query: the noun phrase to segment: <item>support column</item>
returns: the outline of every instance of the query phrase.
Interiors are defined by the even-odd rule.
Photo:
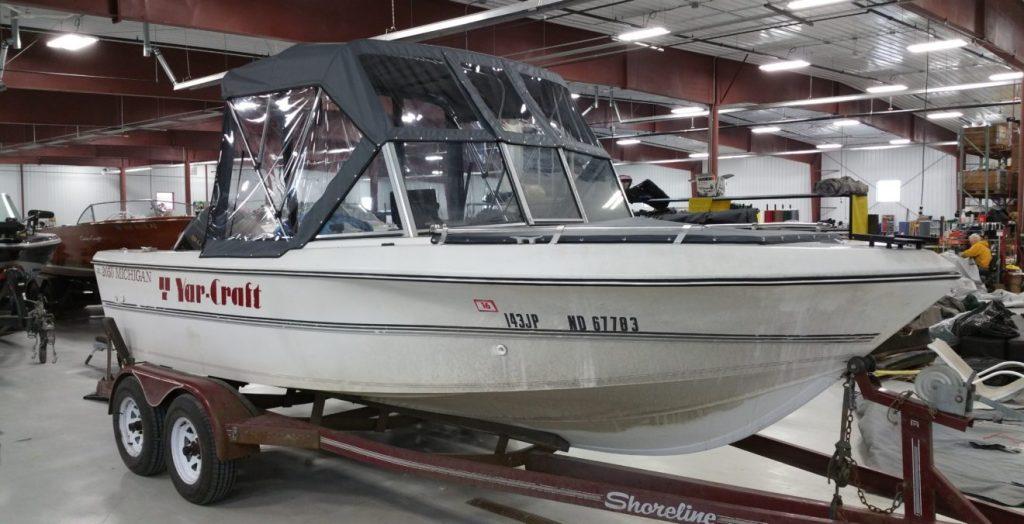
[[[19,164],[19,177],[20,209],[22,213],[26,213],[25,202],[25,189],[24,168],[24,164]]]
[[[709,148],[708,152],[709,170],[713,180],[717,183],[719,154],[719,118],[718,107],[720,102],[719,93],[717,69],[717,56],[712,63],[712,102],[709,112]]]
[[[712,105],[710,112],[710,129],[709,152],[709,170],[712,176],[717,179],[719,172],[718,166],[719,158],[719,120],[718,103]]]
[[[191,184],[191,165],[188,151],[185,151],[184,160],[184,168],[185,184],[184,182],[185,198],[184,202],[186,210],[186,214],[191,215],[192,211]]]
[[[122,212],[126,211],[127,193],[127,178],[124,160],[122,160],[119,170],[119,187],[120,207]]]
[[[1014,240],[1018,251],[1018,266],[1024,258],[1024,234],[1024,194],[1024,128],[1020,125],[1024,123],[1024,108],[1022,108],[1017,122],[1018,140],[1018,145],[1017,155],[1011,155],[1013,163],[1015,162],[1014,168],[1018,171],[1016,200],[1017,204],[1017,216],[1014,229],[1016,237]]]
[[[813,155],[810,164],[810,190],[812,194],[816,185],[822,178],[822,155]],[[821,198],[816,197],[810,199],[811,203],[811,222],[817,222],[821,220]]]

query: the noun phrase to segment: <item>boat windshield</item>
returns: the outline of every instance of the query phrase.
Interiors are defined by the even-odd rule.
[[[20,221],[22,220],[22,216],[11,195],[7,193],[0,193],[0,222],[3,222],[9,219],[14,219]]]
[[[175,216],[187,216],[185,203],[156,200],[130,200],[123,203],[119,201],[96,203],[87,206],[78,219],[77,224],[108,221]]]

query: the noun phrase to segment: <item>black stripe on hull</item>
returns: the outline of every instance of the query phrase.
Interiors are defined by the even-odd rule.
[[[407,281],[418,282],[435,282],[464,284],[615,287],[679,287],[702,286],[780,286],[803,285],[846,285],[872,283],[891,283],[896,282],[956,280],[960,274],[945,272],[877,275],[814,276],[781,278],[771,277],[760,278],[655,279],[542,279],[519,278],[412,275],[392,275],[388,274],[266,270],[152,265],[144,264],[126,264],[94,261],[94,266],[118,267],[132,269],[144,269],[175,272],[276,276],[293,277]]]
[[[758,335],[754,334],[715,333],[649,332],[610,332],[545,329],[523,329],[492,327],[430,325],[372,324],[328,322],[221,314],[103,301],[104,307],[154,314],[215,321],[248,324],[263,327],[288,327],[315,330],[328,330],[377,334],[468,335],[543,337],[610,338],[669,340],[737,342],[757,343],[762,342],[836,343],[869,342],[877,337],[879,333],[855,334],[827,334],[815,335],[781,334]]]

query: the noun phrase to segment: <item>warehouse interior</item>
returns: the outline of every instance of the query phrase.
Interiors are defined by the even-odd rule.
[[[319,522],[323,521],[506,522],[846,522],[1024,522],[1024,279],[1022,87],[1024,80],[1024,2],[1015,0],[255,0],[0,0],[0,337],[0,522]]]

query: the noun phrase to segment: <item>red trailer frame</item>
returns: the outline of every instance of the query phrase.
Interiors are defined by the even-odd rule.
[[[324,451],[383,468],[599,509],[672,522],[755,522],[776,523],[845,521],[863,523],[936,522],[936,512],[970,523],[1007,523],[1024,521],[1024,516],[1006,508],[963,495],[935,468],[931,443],[933,422],[964,431],[972,420],[937,411],[922,403],[885,390],[862,368],[854,376],[865,400],[888,406],[902,414],[903,479],[855,464],[851,484],[873,494],[889,496],[901,488],[906,507],[903,515],[892,515],[820,501],[585,460],[556,453],[568,450],[568,443],[556,435],[511,426],[384,405],[349,396],[290,390],[284,395],[241,394],[237,385],[146,363],[133,364],[111,321],[107,330],[124,366],[116,376],[108,374],[97,389],[99,394],[114,392],[131,376],[139,383],[149,407],[165,406],[180,395],[192,395],[203,408],[213,432],[217,460],[226,462],[257,454],[261,445],[287,446]],[[494,453],[463,455],[427,453],[386,444],[358,435],[359,431],[385,431],[427,420],[499,436]],[[756,434],[732,445],[739,448],[815,474],[825,475],[830,456]],[[359,409],[324,415],[324,401],[332,397],[363,404]],[[267,409],[312,403],[311,416],[299,418],[280,415]],[[510,439],[532,444],[524,449],[509,450]],[[111,399],[109,413],[116,413]]]

